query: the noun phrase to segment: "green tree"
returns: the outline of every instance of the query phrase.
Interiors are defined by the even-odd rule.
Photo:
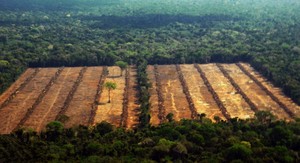
[[[105,121],[102,121],[102,122],[96,125],[95,130],[95,131],[101,135],[102,136],[113,131],[113,125]]]
[[[168,113],[170,114],[167,114],[166,118],[168,121],[169,122],[175,121],[174,120],[174,114],[172,113]]]
[[[47,140],[54,141],[55,141],[60,138],[60,135],[61,137],[64,130],[64,126],[61,122],[57,121],[52,121],[54,122],[49,122],[51,123],[47,124],[46,128],[46,132]]]
[[[127,63],[123,61],[118,61],[114,64],[119,67],[120,67],[121,71],[120,77],[121,76],[123,75],[123,71],[128,67],[128,63]]]
[[[234,145],[228,148],[227,151],[227,158],[230,160],[234,160],[238,159],[245,160],[249,159],[252,154],[252,152],[251,148],[247,147],[246,145],[240,144],[234,144]]]
[[[8,68],[10,64],[9,63],[8,61],[4,60],[0,60],[0,70],[3,70],[4,68]]]
[[[104,86],[105,86],[106,89],[108,89],[108,93],[109,97],[108,103],[109,103],[111,102],[111,98],[110,94],[111,96],[111,91],[116,89],[117,88],[117,84],[113,82],[106,82]]]
[[[270,112],[268,111],[259,111],[255,113],[256,118],[258,121],[259,122],[262,124],[267,125],[269,124],[277,118]]]

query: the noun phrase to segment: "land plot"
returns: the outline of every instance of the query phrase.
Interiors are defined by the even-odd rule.
[[[138,117],[138,111],[140,104],[139,106],[138,101],[137,84],[137,75],[136,68],[132,66],[131,66],[129,70],[130,71],[130,75],[129,79],[130,79],[129,83],[128,94],[129,94],[128,99],[128,111],[127,128],[132,128],[132,127],[137,125],[139,120]]]
[[[0,97],[0,107],[1,105],[1,104],[5,102],[9,97],[12,94],[25,82],[28,77],[34,73],[35,69],[29,68],[12,84]]]
[[[245,101],[240,94],[237,93],[235,89],[215,64],[203,64],[205,65],[200,65],[200,66],[203,70],[216,93],[218,94],[225,107],[232,118],[237,117],[242,119],[251,118],[254,116],[254,112],[251,110],[249,106]]]
[[[161,81],[161,83],[163,90],[162,90],[164,101],[165,114],[168,115],[169,113],[173,113],[174,115],[174,120],[179,121],[179,120],[184,118],[186,119],[190,119],[191,117],[191,111],[190,111],[188,102],[182,88],[175,65],[159,65],[158,68],[159,77]]]
[[[38,97],[41,92],[45,87],[57,71],[59,69],[55,68],[48,68],[46,69],[41,69],[36,76],[32,79],[30,83],[23,88],[9,104],[0,111],[0,133],[2,134],[9,133],[17,126],[20,121],[25,115],[27,111],[28,108],[32,106]]]
[[[115,66],[111,67],[108,67],[109,74],[108,75],[104,83],[109,82],[113,82],[117,84],[117,88],[116,89],[111,91],[111,101],[112,102],[108,103],[109,96],[108,98],[108,90],[104,88],[100,98],[99,100],[99,104],[96,112],[95,119],[94,123],[99,123],[103,121],[106,121],[116,126],[120,126],[121,117],[123,105],[123,96],[125,85],[125,77],[124,75],[120,76],[121,72],[120,68]]]
[[[299,106],[292,101],[289,97],[285,96],[283,92],[280,88],[276,87],[265,79],[265,78],[252,68],[249,64],[244,63],[240,64],[251,74],[259,81],[260,81],[262,85],[263,85],[276,97],[290,110],[298,117],[300,117],[300,106]]]
[[[103,67],[88,67],[86,71],[83,75],[82,81],[80,83],[66,112],[65,115],[69,117],[69,118],[65,123],[65,127],[71,127],[77,125],[88,125],[89,116],[90,116],[92,108],[97,91],[98,84],[102,73]]]
[[[29,118],[25,123],[24,126],[32,128],[39,132],[50,122],[55,120],[56,115],[58,114],[60,110],[63,106],[66,99],[71,89],[79,74],[81,68],[64,68],[64,69],[58,78],[51,87],[47,94],[45,96],[43,100],[36,108],[32,114]]]
[[[258,109],[263,110],[269,111],[271,112],[279,118],[282,119],[289,119],[289,117],[287,113],[282,109],[281,109],[279,105],[275,102],[267,95],[265,91],[264,91],[252,80],[245,74],[239,69],[239,67],[234,64],[229,64],[231,65],[223,65],[224,68],[234,80],[240,87],[242,90],[257,107]]]
[[[214,117],[217,116],[224,120],[225,120],[225,118],[220,109],[217,105],[211,94],[208,90],[201,77],[197,70],[194,66],[189,64],[190,65],[180,65],[189,90],[198,114],[205,113],[207,118],[209,118],[214,121]]]
[[[149,80],[151,83],[151,88],[149,90],[150,96],[151,94],[149,101],[151,105],[150,108],[150,117],[151,115],[150,123],[153,125],[158,125],[160,124],[159,113],[158,99],[158,95],[156,89],[157,89],[156,85],[156,81],[155,76],[154,66],[148,66],[147,68],[147,72]]]

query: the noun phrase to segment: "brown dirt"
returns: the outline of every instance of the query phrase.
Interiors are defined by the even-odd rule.
[[[276,87],[268,81],[261,75],[252,68],[249,64],[243,63],[242,62],[242,66],[247,70],[259,81],[275,96],[285,105],[287,106],[289,110],[290,110],[298,117],[300,117],[300,106],[299,106],[292,101],[291,99],[284,95],[283,91],[280,88]],[[282,115],[278,117],[283,119],[287,116],[281,116],[287,114],[283,111],[283,109],[278,109],[277,112],[284,112],[279,114]],[[287,117],[286,119],[288,119]]]
[[[57,80],[51,87],[49,91],[42,101],[37,107],[30,117],[25,123],[24,126],[32,128],[39,132],[40,131],[50,122],[53,121],[60,110],[63,106],[66,99],[69,91],[71,90],[72,86],[76,79],[79,74],[80,68],[65,68]]]
[[[223,65],[224,68],[240,87],[243,91],[251,100],[257,107],[260,110],[265,110],[270,111],[275,115],[282,119],[287,118],[289,118],[289,116],[267,95],[258,85],[239,69],[239,67],[234,64],[227,65]]]
[[[221,100],[224,104],[228,112],[232,118],[237,117],[242,119],[251,118],[254,116],[254,112],[251,110],[249,106],[242,97],[241,95],[236,93],[235,89],[230,83],[223,75],[221,71],[219,69],[215,64],[203,64],[205,65],[200,65],[200,66],[206,74],[207,77],[212,86],[216,92],[219,96]]]
[[[108,75],[105,82],[104,83],[109,81],[117,83],[117,87],[116,89],[111,91],[111,101],[112,102],[108,103],[108,90],[104,89],[100,99],[99,100],[99,104],[97,109],[94,123],[99,123],[103,121],[106,121],[116,126],[119,126],[120,124],[121,117],[122,111],[123,95],[125,86],[125,75],[121,76],[120,75],[120,68],[115,66],[111,67],[108,67],[109,74]]]
[[[164,98],[164,103],[165,111],[166,111],[165,115],[169,115],[167,114],[172,113],[174,114],[174,120],[178,121],[181,119],[190,119],[191,117],[191,112],[185,95],[183,92],[181,84],[179,80],[175,65],[162,65],[158,66],[159,77],[160,77],[163,90],[162,91]]]
[[[187,85],[188,87],[198,113],[198,114],[205,113],[207,118],[209,118],[214,121],[214,116],[218,116],[222,119],[225,120],[225,118],[218,107],[211,94],[208,90],[196,68],[192,65],[188,65],[184,64],[186,65],[180,65],[185,79],[186,79]]]
[[[9,133],[15,128],[26,113],[28,108],[32,106],[37,98],[38,96],[50,80],[57,70],[57,68],[50,68],[46,69],[43,69],[33,78],[29,84],[24,87],[9,104],[0,111],[0,122],[1,124],[0,129],[0,133],[3,134]]]
[[[40,131],[44,128],[46,124],[55,119],[63,105],[82,68],[65,68],[33,112],[24,124],[24,126]],[[9,103],[0,110],[0,134],[8,134],[16,127],[27,111],[35,102],[39,95],[58,69],[56,68],[45,68],[40,70],[32,80],[16,94]],[[91,112],[103,67],[89,67],[83,75],[83,78],[78,87],[68,108],[65,113],[70,119],[65,124],[66,128],[81,124],[87,126]],[[161,65],[157,67],[162,87],[162,93],[164,100],[165,115],[172,112],[176,121],[183,118],[190,119],[191,115],[187,99],[183,91],[175,65]],[[200,65],[213,88],[224,104],[231,117],[238,117],[242,119],[254,117],[254,113],[242,97],[234,88],[215,64]],[[119,127],[122,113],[125,83],[125,75],[121,76],[119,67],[113,67],[108,67],[109,73],[104,83],[110,81],[117,83],[117,89],[111,92],[111,103],[107,103],[108,99],[108,91],[104,88],[97,107],[94,124],[98,123],[102,121],[106,121]],[[281,119],[285,119],[290,120],[289,115],[264,91],[234,64],[221,64],[224,68],[251,101],[256,105],[259,110],[268,110]],[[223,119],[225,119],[205,85],[201,77],[196,68],[192,65],[180,65],[182,72],[194,104],[198,113],[205,113],[210,120],[216,115]],[[136,69],[131,67],[130,72],[128,111],[127,128],[131,128],[138,123],[138,112],[137,108],[139,107],[136,87]],[[283,95],[282,91],[268,82],[247,64],[241,64],[255,77],[272,93],[294,113],[300,117],[300,107],[291,101],[291,99]],[[148,66],[147,71],[149,80],[153,84],[149,91],[151,95],[150,100],[151,105],[150,110],[151,118],[150,122],[153,126],[160,124],[158,104],[158,96],[156,88],[156,81],[154,71],[154,66]],[[20,77],[17,81],[0,96],[0,104],[4,102],[10,94],[16,91],[29,76],[34,73],[35,69],[28,69]]]
[[[139,100],[137,96],[138,96],[136,86],[137,88],[137,78],[136,80],[137,74],[136,69],[135,67],[131,67],[130,70],[130,79],[128,91],[129,95],[128,100],[128,115],[127,124],[127,128],[131,128],[137,125],[139,121],[138,117],[139,111],[139,109],[138,111],[140,105],[138,104],[138,100]]]
[[[148,66],[147,68],[147,72],[149,80],[150,81],[152,86],[149,90],[150,95],[150,100],[149,100],[151,105],[150,108],[150,114],[151,116],[150,123],[155,126],[160,124],[160,121],[158,117],[159,113],[158,104],[158,97],[156,89],[156,83],[154,71],[154,66]]]
[[[65,122],[65,127],[70,127],[78,125],[88,125],[89,116],[90,116],[92,108],[94,102],[94,98],[96,95],[97,88],[103,68],[101,67],[88,67],[86,71],[83,75],[82,81],[80,83],[66,112],[65,115],[69,117],[69,121]]]
[[[12,84],[2,95],[1,93],[0,100],[0,105],[14,92],[16,91],[27,78],[29,76],[34,73],[34,69],[30,68],[29,68]]]

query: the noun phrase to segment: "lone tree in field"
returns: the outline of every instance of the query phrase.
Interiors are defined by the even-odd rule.
[[[123,71],[128,67],[128,63],[127,63],[123,61],[118,61],[114,64],[119,67],[120,67],[121,71],[120,77],[121,76],[123,75]]]
[[[105,86],[106,89],[108,89],[109,97],[108,103],[112,102],[111,101],[110,94],[111,90],[115,90],[117,86],[116,83],[112,82],[106,82],[104,86]]]

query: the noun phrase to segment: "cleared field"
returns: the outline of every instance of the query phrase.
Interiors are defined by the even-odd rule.
[[[228,80],[224,76],[219,69],[215,64],[208,64],[204,65],[200,65],[200,66],[207,75],[207,77],[213,88],[219,96],[221,100],[226,108],[229,114],[232,118],[234,117],[238,117],[243,119],[248,118],[250,118],[254,116],[254,112],[251,110],[249,106],[245,101],[240,94],[237,94],[235,89]]]
[[[91,112],[94,102],[94,97],[96,96],[97,90],[98,85],[103,68],[101,67],[88,67],[83,75],[82,81],[80,83],[78,87],[70,104],[65,113],[65,115],[69,117],[69,118],[70,119],[65,122],[65,127],[71,127],[77,125],[88,125],[88,123]]]
[[[120,126],[121,121],[121,117],[123,105],[123,97],[125,86],[125,75],[120,76],[121,72],[119,67],[113,66],[114,67],[109,67],[108,70],[109,74],[106,78],[105,82],[113,82],[117,83],[117,87],[116,89],[111,91],[111,101],[112,102],[108,103],[109,96],[108,98],[108,90],[104,88],[101,97],[98,101],[99,101],[99,104],[96,113],[94,123],[99,123],[103,121],[106,121],[117,126]]]
[[[210,92],[209,92],[196,68],[192,65],[181,65],[181,68],[185,78],[193,100],[198,114],[205,113],[208,118],[212,119],[216,116],[219,116],[220,118],[225,120],[225,118],[214,100]]]
[[[25,127],[29,127],[34,129],[37,131],[41,131],[49,122],[53,121],[63,106],[66,99],[71,89],[73,84],[78,76],[81,68],[65,68],[57,80],[50,89],[46,96],[45,95],[44,99],[37,107],[30,117],[24,124]]]
[[[188,102],[182,88],[182,86],[179,80],[175,65],[164,66],[160,65],[159,65],[157,69],[158,71],[160,83],[162,87],[162,93],[164,101],[163,104],[165,111],[165,115],[169,115],[167,114],[172,113],[174,114],[174,119],[178,121],[183,118],[190,119],[191,117],[191,111],[190,111]],[[153,83],[156,81],[150,81]],[[155,93],[154,96],[156,95]]]
[[[229,64],[231,65],[223,65],[225,69],[229,72],[230,75],[241,88],[253,102],[257,107],[260,110],[264,110],[272,112],[276,116],[281,119],[289,119],[289,117],[286,112],[280,108],[278,104],[271,99],[258,85],[240,70],[239,67],[234,64]]]
[[[25,115],[27,111],[34,103],[42,91],[51,79],[52,76],[57,72],[57,68],[50,68],[48,69],[41,69],[31,81],[14,97],[8,105],[0,110],[0,121],[1,125],[0,128],[0,132],[1,134],[5,134],[9,133],[18,125],[20,121]]]
[[[118,66],[106,67],[44,68],[30,69],[26,70],[15,83],[0,96],[0,134],[7,134],[20,127],[32,128],[39,132],[44,129],[47,124],[54,120],[63,120],[65,127],[70,127],[78,125],[94,125],[103,121],[106,121],[114,125],[129,128],[135,127],[139,122],[139,105],[137,88],[137,74],[135,66],[131,66],[121,75],[121,71]],[[236,117],[243,119],[253,117],[255,112],[261,110],[265,110],[271,112],[280,119],[291,120],[296,117],[300,117],[300,107],[291,101],[292,100],[284,95],[281,90],[275,87],[267,81],[247,64],[241,63],[235,64],[205,64],[163,65],[147,66],[148,77],[153,87],[149,88],[150,98],[150,112],[151,116],[150,123],[153,125],[158,125],[166,121],[166,117],[169,113],[173,113],[175,120],[197,118],[201,113],[205,113],[207,117],[213,120],[217,116],[224,120]],[[111,102],[108,104],[108,91],[104,86],[104,82],[116,82],[117,88],[111,91]]]
[[[5,91],[0,97],[0,110],[12,100],[19,91],[24,88],[36,74],[38,71],[38,69],[35,69],[29,68]]]
[[[261,75],[254,70],[249,64],[241,63],[242,66],[252,75],[264,86],[282,103],[297,117],[300,117],[300,107],[291,100],[291,99],[284,95],[281,89],[276,87],[269,82]]]

